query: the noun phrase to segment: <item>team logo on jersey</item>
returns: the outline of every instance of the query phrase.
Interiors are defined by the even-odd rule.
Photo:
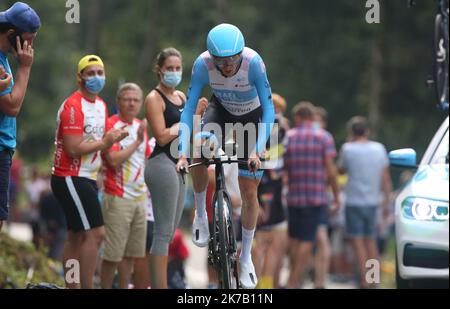
[[[89,124],[84,127],[84,133],[87,134],[99,134],[103,135],[104,133],[104,126],[93,126]]]
[[[71,125],[75,124],[75,108],[72,106],[70,109],[70,120],[69,120]]]
[[[59,167],[61,165],[61,161],[63,150],[63,145],[62,141],[57,141],[57,143],[55,153],[55,160],[54,165],[55,167]]]
[[[74,158],[76,159],[73,159],[71,164],[70,165],[70,171],[75,171],[77,170],[79,165],[80,165],[80,160],[78,158]]]
[[[229,91],[225,91],[221,93],[216,93],[215,95],[219,97],[221,100],[222,101],[239,101],[240,99],[240,98],[236,93]]]

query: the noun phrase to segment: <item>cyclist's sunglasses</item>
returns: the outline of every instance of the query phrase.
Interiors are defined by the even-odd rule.
[[[221,68],[223,68],[229,65],[237,65],[242,59],[242,53],[240,53],[233,56],[227,57],[213,57],[214,64],[218,67]]]

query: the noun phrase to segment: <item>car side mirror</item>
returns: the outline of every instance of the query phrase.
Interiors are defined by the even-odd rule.
[[[417,156],[415,150],[413,149],[407,148],[409,149],[401,149],[392,151],[389,153],[389,157],[390,165],[394,167],[407,168],[412,169],[416,169],[417,167]]]

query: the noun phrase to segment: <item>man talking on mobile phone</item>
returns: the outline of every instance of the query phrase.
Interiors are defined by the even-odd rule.
[[[9,173],[13,154],[16,147],[16,118],[19,113],[23,103],[27,88],[34,56],[33,41],[41,24],[39,16],[31,7],[21,2],[17,2],[7,10],[0,13],[0,64],[5,70],[4,76],[10,78],[9,85],[6,89],[0,92],[0,231],[4,222],[8,217],[8,199]],[[18,63],[18,71],[15,80],[13,76],[7,57],[10,52],[14,57]]]

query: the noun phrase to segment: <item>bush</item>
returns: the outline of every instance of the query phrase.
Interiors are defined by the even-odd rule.
[[[13,239],[4,233],[0,233],[0,288],[25,288],[28,283],[32,283],[37,284],[43,282],[51,283],[60,286],[64,286],[64,281],[62,275],[62,267],[61,263],[52,260],[47,257],[45,252],[36,250],[33,244],[19,241]]]

